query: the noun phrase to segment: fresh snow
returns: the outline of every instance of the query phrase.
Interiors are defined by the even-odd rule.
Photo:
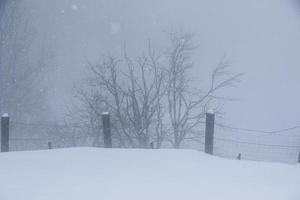
[[[207,113],[212,114],[214,114],[214,110],[213,109],[209,109],[207,112]]]
[[[208,155],[192,150],[143,150],[121,149],[79,148],[45,151],[0,153],[0,200],[7,200],[127,200],[249,200],[300,200],[300,167],[295,165],[269,163],[246,161],[229,160]]]
[[[8,113],[5,113],[1,116],[4,117],[9,117]]]

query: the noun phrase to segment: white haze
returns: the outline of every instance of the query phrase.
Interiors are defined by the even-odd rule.
[[[215,66],[225,53],[232,63],[232,67],[235,72],[245,73],[243,80],[237,87],[226,91],[225,95],[239,99],[239,101],[225,104],[226,118],[226,123],[241,127],[261,129],[277,129],[300,124],[299,104],[300,100],[300,61],[299,57],[300,47],[300,7],[292,0],[253,0],[249,1],[231,0],[224,1],[210,0],[50,0],[27,0],[26,2],[31,11],[39,37],[44,39],[55,49],[57,70],[52,74],[51,83],[53,91],[51,101],[53,115],[58,119],[62,117],[73,96],[72,86],[84,78],[86,60],[96,62],[104,53],[119,54],[122,50],[122,46],[125,40],[130,54],[134,56],[147,46],[147,40],[151,39],[157,48],[163,48],[166,44],[166,36],[164,31],[180,31],[193,33],[199,47],[194,56],[195,63],[193,77],[195,84],[204,84],[211,69]]]

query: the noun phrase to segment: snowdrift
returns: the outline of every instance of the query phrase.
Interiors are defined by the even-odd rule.
[[[193,150],[142,150],[120,149],[76,148],[72,149],[63,149],[47,151],[0,153],[0,200],[7,200],[114,200],[165,200],[169,199],[176,200],[198,200],[202,199],[209,200],[300,200],[300,167],[293,165],[245,161],[229,160],[207,155]]]

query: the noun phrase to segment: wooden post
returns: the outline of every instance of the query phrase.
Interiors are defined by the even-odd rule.
[[[239,153],[237,157],[238,160],[241,160],[241,153]]]
[[[214,115],[213,111],[210,111],[206,113],[206,121],[205,138],[205,153],[207,153],[213,155],[213,151],[214,135],[214,129],[215,113]]]
[[[299,152],[298,159],[298,163],[300,163],[300,150]]]
[[[9,118],[8,114],[4,114],[1,118],[1,152],[9,152]]]
[[[48,149],[51,150],[52,148],[52,142],[48,142]]]
[[[112,139],[111,135],[110,120],[110,114],[107,112],[103,112],[102,115],[103,130],[104,140],[104,147],[107,148],[112,148]]]

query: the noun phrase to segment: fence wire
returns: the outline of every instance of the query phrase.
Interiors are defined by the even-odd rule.
[[[78,141],[82,141],[86,139],[86,137],[78,134],[74,131],[70,132],[70,130],[74,130],[76,128],[83,127],[77,124],[70,126],[48,122],[40,123],[31,123],[11,121],[10,124],[10,136],[9,141],[10,151],[40,150],[49,149],[49,142],[52,149],[53,148],[59,148],[81,146],[82,144]]]
[[[220,124],[215,124],[214,150],[214,154],[219,156],[237,159],[239,154],[241,155],[241,159],[261,161],[283,162],[288,163],[297,163],[299,158],[300,144],[300,139],[299,130],[300,126],[296,126],[289,128],[278,130],[269,131],[249,129],[244,129],[227,126]]]
[[[280,130],[274,130],[270,131],[250,129],[237,128],[216,123],[215,125],[214,148],[214,155],[228,158],[237,159],[240,153],[241,159],[261,161],[267,161],[291,163],[297,163],[299,158],[300,144],[300,126],[297,126]],[[41,123],[28,123],[12,121],[10,124],[10,140],[9,142],[11,151],[36,150],[49,149],[49,141],[51,144],[52,148],[57,148],[81,146],[88,146],[93,144],[89,140],[89,136],[83,133],[78,133],[77,130],[87,126],[84,124],[76,124],[66,125],[47,122]],[[205,138],[202,131],[199,131],[199,136],[195,138],[187,138],[187,142],[190,139],[193,143],[192,147],[196,149],[204,150],[205,142]]]

